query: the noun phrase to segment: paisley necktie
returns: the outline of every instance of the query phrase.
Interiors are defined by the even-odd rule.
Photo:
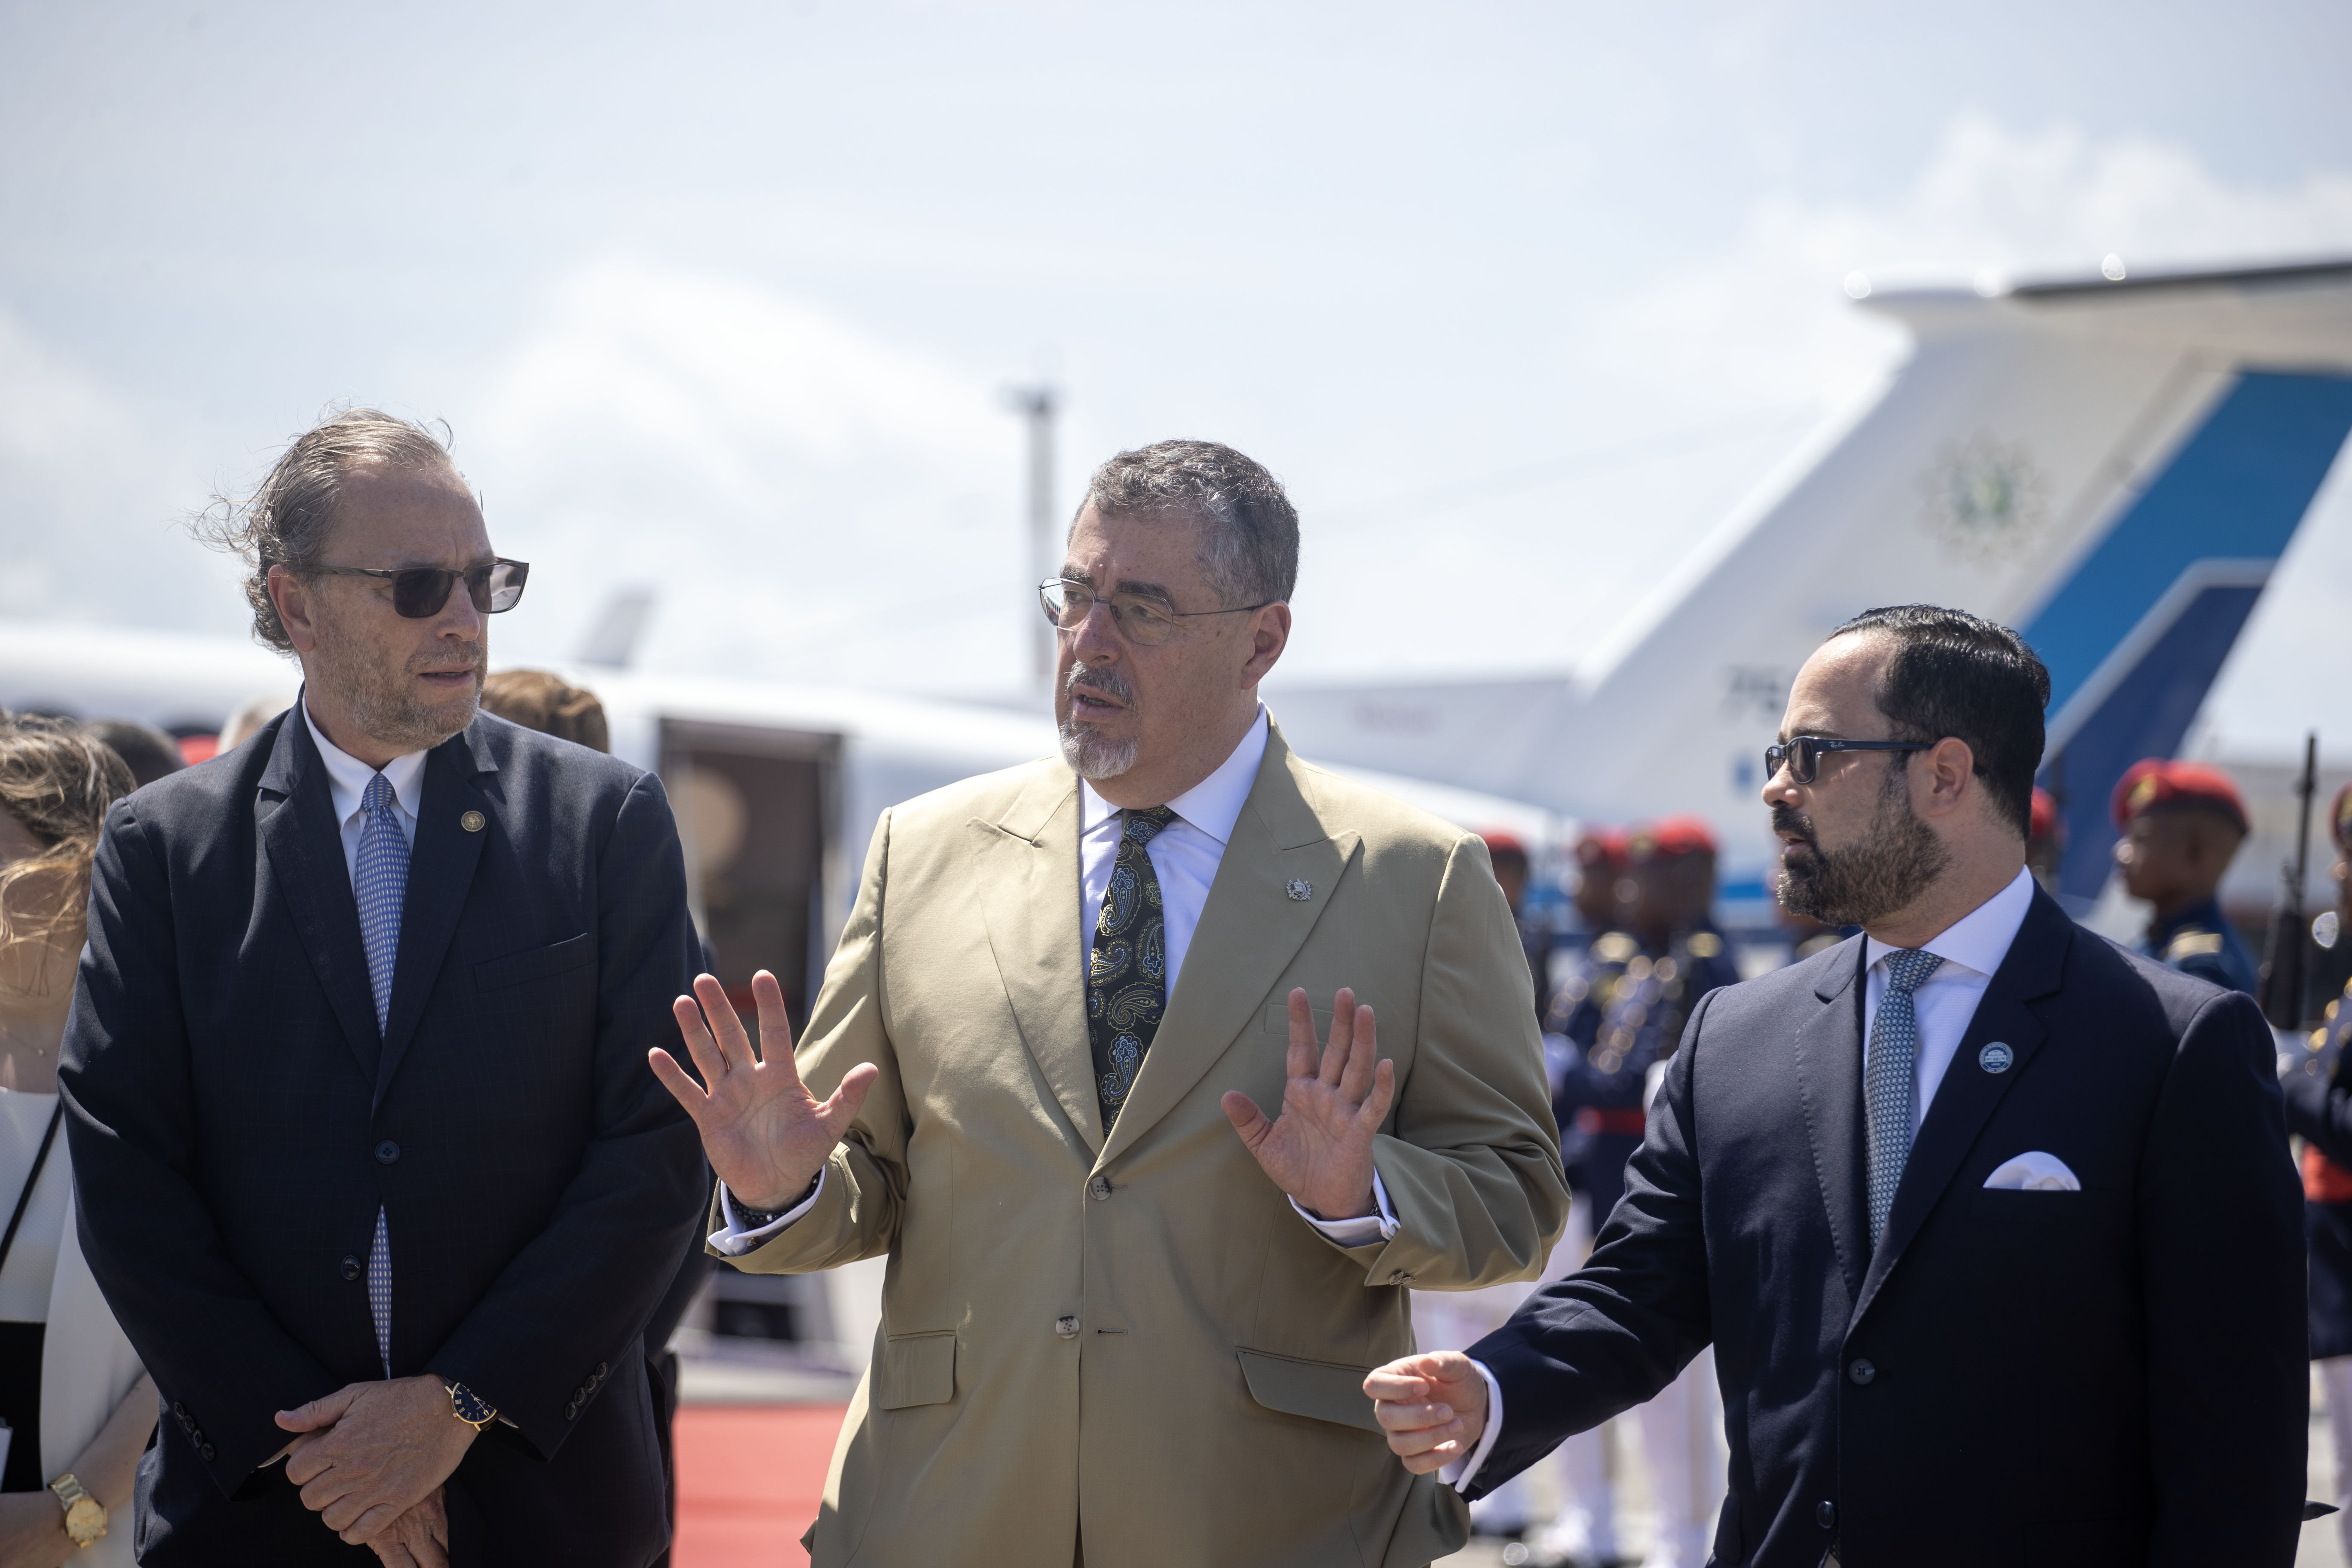
[[[1879,1243],[1913,1142],[1916,1096],[1917,1024],[1913,994],[1944,962],[1939,955],[1921,950],[1895,950],[1887,958],[1889,985],[1873,1024],[1865,1076],[1865,1106],[1867,1121],[1870,1236],[1874,1247]]]
[[[1108,1135],[1131,1089],[1167,1005],[1164,916],[1161,889],[1146,849],[1150,840],[1175,817],[1166,805],[1126,811],[1115,864],[1095,929],[1087,981],[1087,1013],[1093,1064],[1105,1135]]]

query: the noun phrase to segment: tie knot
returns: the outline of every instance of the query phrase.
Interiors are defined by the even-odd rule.
[[[1130,808],[1126,812],[1127,821],[1122,832],[1128,840],[1140,846],[1147,845],[1176,816],[1172,809],[1165,805],[1145,808]]]
[[[394,789],[386,776],[379,772],[373,774],[365,788],[362,802],[363,809],[372,815],[390,810],[396,798]]]
[[[1927,979],[1943,962],[1941,955],[1923,950],[1895,950],[1889,953],[1887,960],[1891,987],[1907,994]]]

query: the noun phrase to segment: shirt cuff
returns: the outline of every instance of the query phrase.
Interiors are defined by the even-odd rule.
[[[708,1245],[726,1257],[740,1257],[759,1247],[804,1215],[821,1196],[826,1173],[821,1170],[815,1184],[806,1198],[758,1229],[743,1229],[740,1215],[725,1184],[719,1185],[720,1215],[726,1222],[725,1227],[707,1237]]]
[[[1439,1474],[1441,1480],[1460,1491],[1465,1491],[1472,1485],[1496,1443],[1503,1426],[1504,1415],[1502,1397],[1497,1381],[1485,1363],[1473,1360],[1471,1363],[1485,1382],[1489,1398],[1486,1424],[1479,1442],[1467,1458],[1442,1468]]]
[[[1290,1200],[1295,1211],[1327,1238],[1343,1247],[1355,1247],[1393,1239],[1401,1228],[1377,1169],[1373,1174],[1372,1184],[1377,1212],[1373,1215],[1333,1221],[1321,1219],[1306,1210],[1295,1198]]]

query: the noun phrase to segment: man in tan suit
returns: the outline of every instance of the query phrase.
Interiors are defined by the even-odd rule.
[[[1256,697],[1289,636],[1297,517],[1273,476],[1230,447],[1173,441],[1116,457],[1095,475],[1045,605],[1059,629],[1057,709],[1065,755],[944,789],[885,813],[801,1051],[756,1056],[717,983],[705,975],[677,1010],[705,1090],[663,1051],[652,1065],[697,1120],[720,1179],[712,1247],[754,1272],[806,1272],[885,1253],[891,1258],[873,1364],[850,1409],[808,1545],[819,1566],[1096,1563],[1098,1568],[1424,1565],[1467,1537],[1457,1495],[1390,1463],[1362,1379],[1411,1346],[1408,1289],[1467,1289],[1538,1275],[1568,1209],[1525,960],[1480,839],[1294,757]],[[754,982],[762,1038],[789,1042],[780,991],[764,973]]]

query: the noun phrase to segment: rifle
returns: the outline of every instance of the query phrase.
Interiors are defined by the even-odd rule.
[[[2258,1000],[2264,1016],[2275,1028],[2292,1032],[2302,1027],[2306,987],[2308,938],[2303,913],[2302,896],[2307,872],[2311,818],[2316,790],[2316,733],[2307,736],[2305,767],[2295,789],[2301,802],[2296,849],[2294,860],[2282,863],[2283,889],[2280,906],[2274,919],[2262,971]]]

